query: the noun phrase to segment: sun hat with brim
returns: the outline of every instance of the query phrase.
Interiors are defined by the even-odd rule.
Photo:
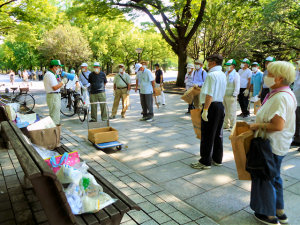
[[[194,63],[197,64],[203,64],[203,61],[198,59],[197,60],[196,59]]]
[[[64,66],[62,65],[61,64],[60,60],[51,60],[50,65],[51,66]]]
[[[275,58],[270,56],[269,56],[264,60],[270,62],[276,61],[275,60]]]
[[[81,67],[88,67],[88,64],[87,63],[83,63],[82,62]]]
[[[228,66],[233,65],[235,65],[236,67],[237,64],[235,60],[233,59],[231,59],[227,61],[224,65]]]
[[[137,73],[142,66],[140,63],[137,63],[135,66],[135,72]]]
[[[242,59],[244,60],[240,60],[241,62],[246,63],[250,65],[250,60],[246,58]]]
[[[185,68],[194,68],[194,64],[190,63],[186,65],[188,66]]]
[[[92,65],[95,67],[101,67],[99,62],[96,62]]]
[[[259,66],[259,63],[258,62],[254,62],[250,65],[253,66]]]
[[[117,66],[122,67],[126,68],[125,67],[125,65],[124,64],[120,64]]]

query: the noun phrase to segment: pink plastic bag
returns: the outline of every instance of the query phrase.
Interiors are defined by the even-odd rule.
[[[55,174],[60,169],[62,165],[66,164],[67,165],[72,166],[78,163],[80,163],[80,160],[79,155],[77,151],[76,151],[69,153],[64,153],[63,155],[55,156],[50,157],[52,158],[45,159],[45,161],[53,171]]]

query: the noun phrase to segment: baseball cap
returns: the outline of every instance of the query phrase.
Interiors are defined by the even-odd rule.
[[[250,65],[250,60],[246,58],[242,59],[244,60],[240,60],[241,62],[246,63]]]
[[[81,67],[87,67],[89,65],[87,63],[83,63],[82,62]]]
[[[140,63],[136,63],[138,64],[135,64],[135,72],[137,73],[142,66]]]
[[[258,62],[254,62],[250,65],[255,66],[259,66],[259,63]]]
[[[198,59],[197,60],[196,59],[194,63],[197,64],[203,64],[203,61]]]
[[[60,60],[51,60],[50,65],[51,66],[62,66]]]
[[[190,63],[188,63],[186,68],[194,68],[194,64]]]
[[[274,59],[276,58],[269,56],[264,60],[267,61],[272,62],[276,60]]]
[[[233,59],[231,59],[227,61],[224,65],[230,66],[231,65],[235,65],[236,67],[237,64],[235,60]]]
[[[95,67],[101,67],[99,62],[96,62],[92,65]]]

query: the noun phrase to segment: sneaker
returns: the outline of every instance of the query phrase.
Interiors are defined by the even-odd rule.
[[[199,162],[195,163],[190,164],[191,167],[195,169],[210,169],[211,167],[212,166],[208,166],[203,164]]]
[[[220,163],[216,163],[215,161],[212,161],[212,164],[215,166],[222,166],[224,164]]]
[[[125,118],[125,115],[122,115],[121,118]]]
[[[164,106],[165,106],[165,104],[161,104]]]
[[[276,215],[276,216],[281,224],[288,224],[288,216],[287,218],[286,214],[284,214],[280,216],[278,215]]]
[[[109,119],[115,119],[117,117],[115,116],[110,116]]]
[[[254,214],[255,219],[256,219],[262,223],[264,224],[273,225],[280,225],[280,224],[277,218],[270,219],[266,216],[261,214],[255,213]]]
[[[144,121],[147,120],[147,117],[144,117],[140,119],[140,121]]]
[[[153,120],[153,118],[147,118],[146,121],[148,122],[152,122]]]
[[[244,117],[244,114],[242,113],[236,116],[240,117]]]
[[[251,116],[248,114],[249,115],[244,115],[243,118],[247,118]]]

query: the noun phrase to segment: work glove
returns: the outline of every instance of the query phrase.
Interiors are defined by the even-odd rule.
[[[208,122],[208,109],[203,109],[202,115],[202,119],[207,122]]]
[[[249,98],[253,97],[253,92],[250,92]]]
[[[244,92],[244,96],[247,97],[249,94],[249,89],[246,89]]]
[[[68,83],[68,79],[67,78],[63,78],[61,81],[64,85]]]

